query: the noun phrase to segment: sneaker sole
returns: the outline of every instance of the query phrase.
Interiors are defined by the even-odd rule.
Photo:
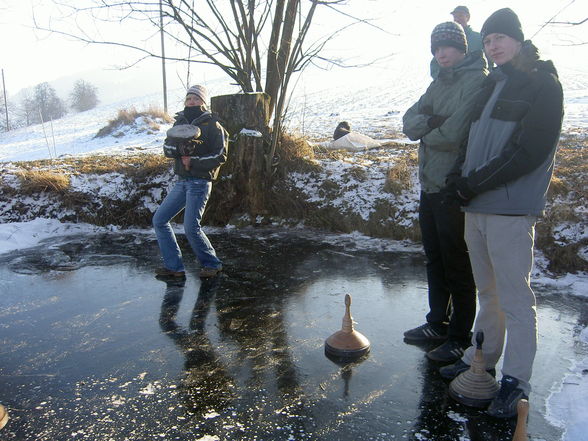
[[[156,280],[157,279],[164,280],[185,280],[186,278],[185,274],[178,275],[168,274],[158,274],[160,275],[155,275]]]
[[[450,358],[446,358],[440,357],[434,354],[428,353],[426,353],[427,358],[433,361],[445,363],[453,363],[461,359],[463,355],[463,351],[460,355],[455,355],[454,357]]]
[[[218,276],[222,271],[222,269],[219,270],[213,273],[201,274],[199,274],[199,277],[204,279],[211,278]]]
[[[446,341],[448,337],[447,336],[427,337],[408,337],[404,334],[404,340],[407,342],[423,342],[421,343],[430,342],[441,342]]]

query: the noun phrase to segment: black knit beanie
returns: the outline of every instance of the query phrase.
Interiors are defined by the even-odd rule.
[[[494,12],[485,22],[481,30],[481,36],[483,40],[488,35],[494,33],[499,33],[507,35],[520,42],[524,42],[524,36],[521,24],[518,17],[512,9],[508,8],[504,8]]]
[[[437,48],[441,46],[448,46],[453,47],[465,53],[467,52],[467,40],[463,29],[461,25],[455,22],[444,22],[435,27],[431,35],[431,53],[434,55]]]

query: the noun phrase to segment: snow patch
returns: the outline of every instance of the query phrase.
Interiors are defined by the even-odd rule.
[[[588,403],[588,357],[580,362],[574,363],[570,369],[570,372],[564,378],[560,384],[553,389],[547,401],[547,406],[546,418],[553,425],[565,430],[561,441],[577,441],[585,439]],[[588,338],[588,334],[584,328],[583,338]]]

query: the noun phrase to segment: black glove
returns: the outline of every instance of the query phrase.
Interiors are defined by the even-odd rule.
[[[449,205],[457,203],[462,206],[467,206],[472,198],[476,196],[476,194],[470,187],[467,182],[467,177],[458,177],[456,178],[452,178],[448,185],[440,191],[443,203]],[[448,181],[451,179],[448,175]]]
[[[178,146],[178,143],[176,138],[172,138],[166,137],[164,141],[164,145],[176,147]]]
[[[452,173],[446,176],[445,185],[448,186],[455,186],[456,181],[461,177],[461,174],[457,173]]]
[[[178,151],[179,151],[181,156],[195,156],[198,144],[199,143],[197,143],[193,141],[185,141],[179,144]]]
[[[461,205],[459,198],[457,194],[457,190],[454,182],[448,185],[440,190],[441,204],[446,206]]]
[[[460,201],[461,205],[465,206],[469,204],[469,201],[477,195],[471,188],[468,183],[466,177],[459,177],[455,182],[456,194]]]
[[[439,127],[445,122],[448,117],[439,115],[432,115],[427,121],[427,125],[432,129],[438,128]]]

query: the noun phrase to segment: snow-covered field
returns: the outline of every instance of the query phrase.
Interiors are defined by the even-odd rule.
[[[415,69],[414,64],[405,64],[399,59],[400,67],[396,72],[381,68],[342,71],[335,74],[329,71],[320,71],[304,77],[299,82],[288,109],[286,117],[289,128],[314,140],[330,138],[337,123],[343,120],[350,122],[353,130],[380,139],[388,139],[397,136],[401,137],[401,118],[406,109],[420,97],[431,80],[426,71]],[[162,126],[160,135],[148,135],[144,133],[129,133],[121,138],[94,138],[99,129],[105,126],[109,120],[115,118],[119,109],[135,108],[140,111],[152,106],[163,108],[161,93],[154,92],[147,95],[100,106],[92,110],[77,114],[70,114],[61,119],[48,123],[18,129],[5,133],[0,133],[0,162],[42,159],[65,155],[77,155],[87,153],[122,153],[138,149],[159,149],[166,127]],[[564,88],[565,102],[564,133],[575,133],[588,130],[588,68],[560,68],[560,79]],[[237,92],[234,86],[230,85],[226,80],[220,78],[206,82],[211,96]],[[182,108],[183,90],[171,90],[168,97],[168,110],[171,115]]]
[[[326,72],[319,74],[299,87],[290,106],[289,116],[290,128],[306,135],[311,139],[318,140],[329,137],[337,123],[342,120],[349,120],[354,130],[380,139],[398,136],[402,114],[422,93],[429,81],[427,74],[400,70],[396,77],[387,71],[373,70],[362,75],[361,82],[351,75],[340,75],[335,79]],[[159,93],[102,106],[80,114],[72,114],[48,124],[23,128],[0,134],[0,162],[23,161],[93,153],[119,153],[146,151],[159,152],[167,125],[162,125],[158,134],[130,130],[122,137],[94,138],[95,134],[113,118],[119,109],[133,107],[140,111],[151,105],[161,106]],[[566,428],[565,441],[583,441],[588,433],[588,359],[575,364],[561,384],[555,385],[547,406],[547,416],[553,424]],[[36,245],[44,238],[83,232],[89,234],[104,230],[91,225],[65,224],[49,219],[38,219],[25,223],[6,223],[0,225],[0,253]],[[564,133],[588,132],[588,72],[577,69],[562,69],[560,75],[564,86],[566,113],[564,124]],[[588,296],[588,275],[571,275],[555,280],[540,272],[535,272],[536,283],[568,286],[579,296]],[[212,95],[234,92],[234,88],[220,80],[209,84]],[[180,109],[182,90],[171,93],[170,113]],[[579,345],[588,345],[588,330],[584,330],[574,337]],[[328,167],[344,167],[350,165],[329,163]],[[570,234],[586,236],[587,231],[575,231]],[[331,170],[331,176],[342,175],[336,170]],[[370,206],[369,201],[363,200],[367,211]],[[353,240],[348,235],[340,240]],[[538,256],[539,268],[543,256]]]

